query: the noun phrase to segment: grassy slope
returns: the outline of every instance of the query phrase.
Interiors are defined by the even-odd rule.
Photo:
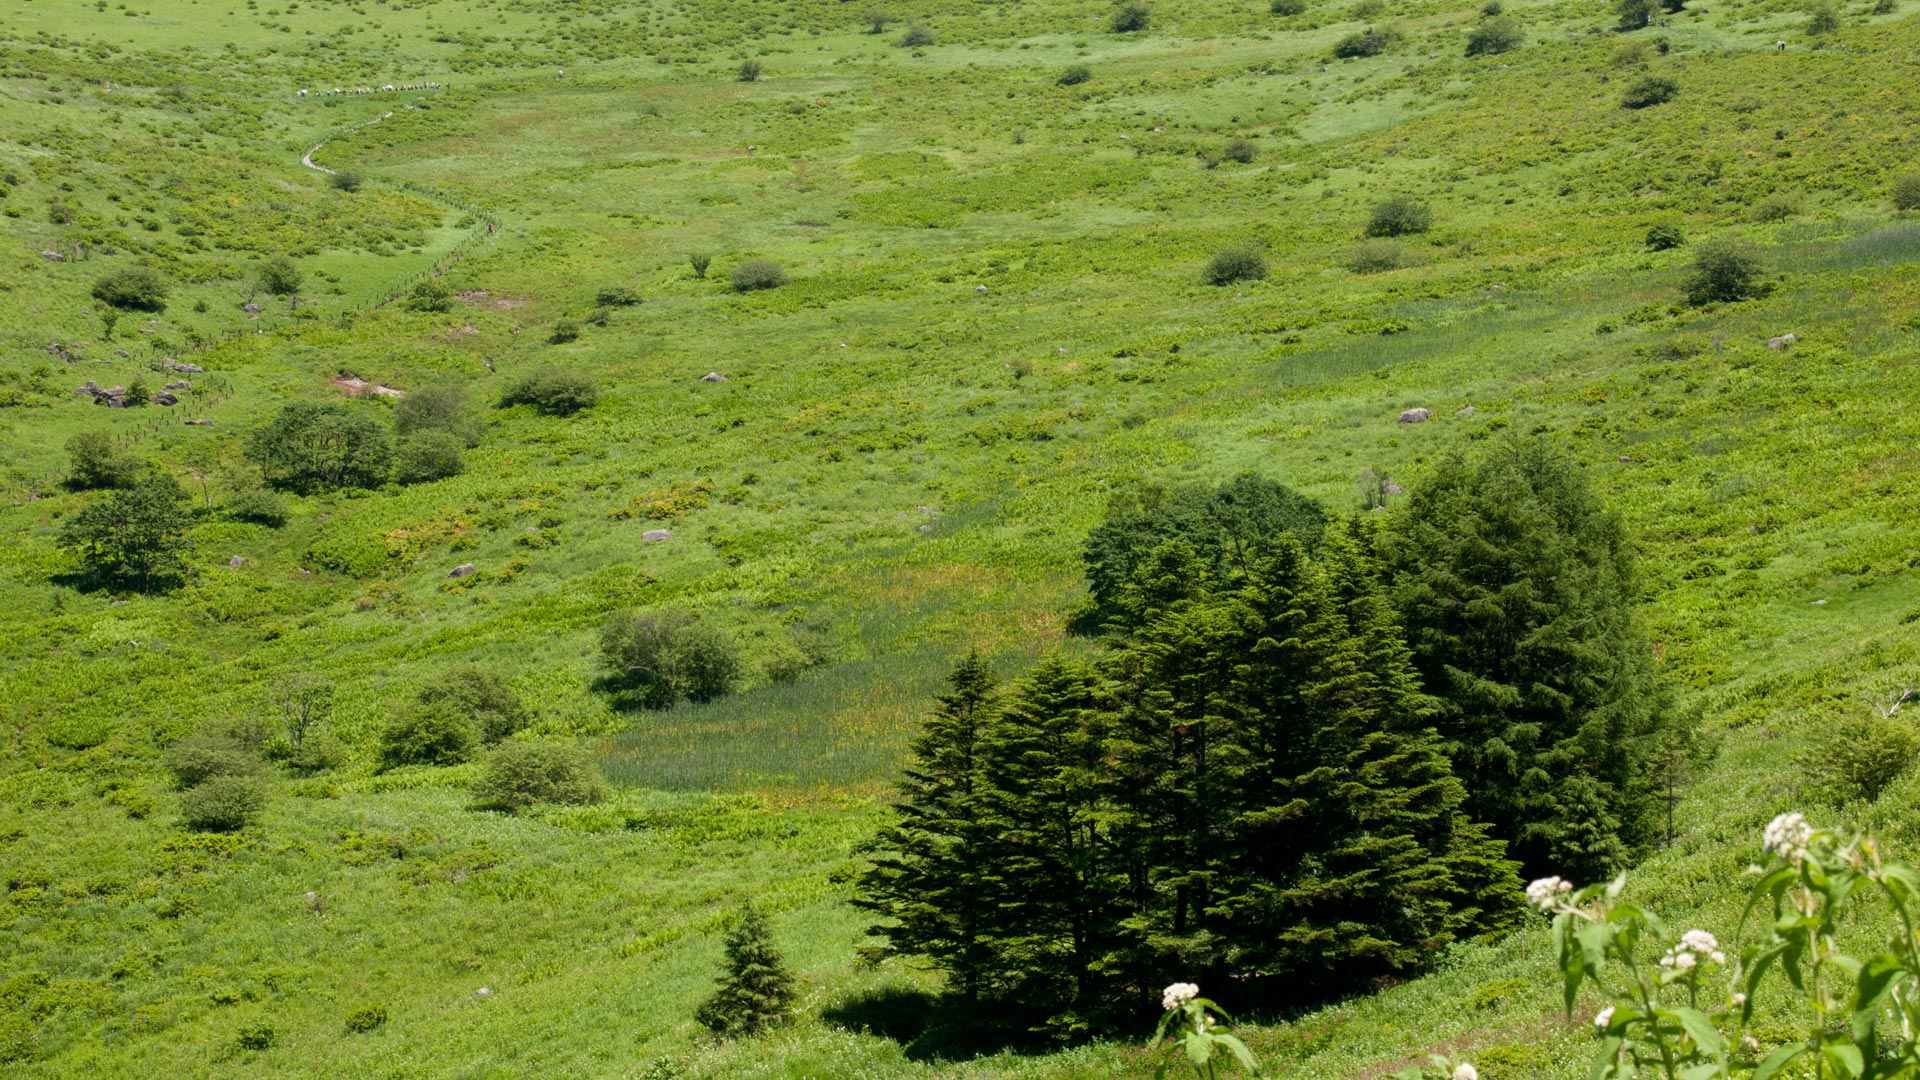
[[[1817,50],[1778,4],[1719,5],[1665,29],[1682,98],[1641,114],[1619,111],[1618,39],[1573,5],[1519,4],[1533,40],[1516,55],[1459,60],[1464,6],[1401,5],[1411,43],[1378,61],[1325,63],[1337,12],[1280,21],[1249,5],[1168,3],[1148,36],[1101,34],[1102,4],[925,11],[942,42],[916,56],[850,29],[837,3],[553,10],[536,3],[268,10],[157,0],[134,16],[33,2],[10,9],[0,163],[24,173],[7,198],[3,364],[23,403],[0,411],[10,542],[0,554],[7,743],[0,782],[7,993],[35,1022],[39,1075],[613,1076],[667,1057],[697,1075],[1109,1075],[1138,1067],[1125,1047],[933,1069],[811,1019],[776,1039],[720,1049],[693,1044],[689,1013],[717,953],[717,919],[743,894],[766,902],[810,989],[808,1014],[913,972],[856,968],[843,873],[926,693],[953,652],[978,645],[1017,667],[1061,638],[1078,539],[1125,476],[1197,481],[1256,467],[1345,506],[1363,469],[1407,480],[1451,450],[1508,431],[1551,433],[1578,455],[1646,544],[1648,616],[1673,679],[1724,738],[1720,760],[1681,808],[1681,841],[1641,875],[1672,911],[1705,903],[1702,883],[1742,866],[1756,825],[1795,799],[1789,759],[1811,730],[1913,669],[1913,379],[1920,228],[1884,217],[1879,185],[1915,159],[1912,18],[1861,19]],[[200,454],[215,503],[239,476],[238,440],[257,416],[344,373],[403,387],[453,375],[490,396],[485,358],[505,377],[552,360],[594,369],[609,400],[571,422],[498,412],[464,478],[367,497],[302,500],[281,532],[211,519],[199,528],[201,579],[169,599],[115,598],[63,588],[52,533],[82,498],[56,489],[67,434],[102,425],[181,473]],[[194,726],[259,712],[268,681],[304,669],[340,683],[339,730],[357,747],[425,674],[460,661],[498,666],[537,704],[539,731],[588,736],[623,791],[612,807],[512,821],[464,809],[465,768],[287,782],[263,826],[235,850],[181,850],[158,748]],[[1474,1048],[1502,1076],[1573,1074],[1582,1036],[1554,1025],[1534,941],[1465,949],[1437,976],[1254,1036],[1258,1047],[1315,1075],[1366,1074],[1436,1041]],[[765,655],[793,621],[829,627],[844,660],[789,686],[630,722],[588,691],[592,630],[607,610],[667,602],[707,609]],[[149,335],[102,343],[84,288],[116,255],[57,265],[34,254],[70,235],[43,214],[49,198],[78,202],[190,283]],[[1641,253],[1647,223],[1751,233],[1786,277],[1774,297],[1724,310],[1669,312],[1685,252]],[[123,381],[191,341],[242,333],[202,353],[192,429],[156,409],[110,415],[69,398],[79,380]],[[1440,220],[1407,269],[1360,277],[1343,268],[1366,205],[1395,190],[1429,197]],[[300,236],[314,317],[237,311],[250,251],[291,245]],[[486,292],[447,316],[369,309],[472,235],[471,205],[504,225],[447,271],[456,288]],[[743,298],[686,271],[687,251],[782,260],[794,284]],[[641,495],[702,480],[720,497],[647,546],[645,517],[609,517]],[[1273,277],[1223,290],[1195,283],[1211,250],[1248,237],[1269,245]],[[648,300],[565,347],[541,342],[608,283],[632,283]],[[293,101],[291,87],[399,81],[417,70],[455,85],[440,96]],[[360,196],[331,192],[297,157],[333,131],[318,160],[377,178]],[[1776,226],[1743,225],[1748,205],[1773,190],[1804,192],[1810,212]],[[1192,156],[1240,133],[1259,137],[1256,162],[1202,170]],[[377,1000],[395,1016],[381,1033],[348,1035],[344,1013]],[[101,794],[118,778],[157,804],[135,819]],[[236,1050],[235,1031],[267,1022],[283,1037],[270,1052]],[[227,245],[192,251],[189,209],[224,228]],[[1875,812],[1897,831],[1916,793],[1900,787]],[[1065,90],[1052,75],[1083,57],[1097,79]],[[745,55],[764,58],[762,82],[729,78]],[[484,572],[452,587],[445,569],[467,560]],[[1395,425],[1416,404],[1437,422]]]

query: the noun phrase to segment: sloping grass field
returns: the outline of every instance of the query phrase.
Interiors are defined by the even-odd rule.
[[[927,700],[957,655],[978,648],[1011,676],[1051,649],[1095,649],[1067,632],[1084,536],[1129,482],[1212,482],[1253,469],[1354,513],[1370,480],[1409,485],[1453,451],[1517,435],[1551,439],[1577,458],[1641,546],[1643,612],[1666,676],[1718,748],[1675,806],[1675,841],[1632,875],[1634,894],[1672,915],[1732,929],[1720,902],[1775,812],[1806,808],[1798,756],[1829,726],[1920,680],[1920,217],[1890,208],[1888,183],[1920,165],[1920,6],[1848,4],[1831,34],[1787,0],[1719,0],[1627,34],[1594,5],[1518,0],[1526,43],[1501,55],[1461,55],[1480,11],[1461,0],[1326,1],[1290,17],[1248,0],[1163,0],[1145,32],[1111,33],[1106,3],[900,2],[880,35],[847,3],[252,0],[0,0],[0,995],[0,1074],[24,1077],[1110,1077],[1152,1072],[1137,1044],[943,1057],[878,1004],[934,984],[905,962],[866,963],[849,885]],[[1374,1077],[1429,1049],[1474,1054],[1488,1080],[1584,1076],[1590,1024],[1563,1021],[1540,926],[1510,940],[1457,947],[1430,976],[1309,1015],[1257,1017],[1248,1042],[1284,1075]],[[352,379],[403,391],[448,379],[468,384],[486,419],[463,476],[374,492],[297,497],[282,529],[232,520],[218,509],[255,480],[241,453],[249,432],[287,401],[343,399]],[[534,734],[582,739],[616,790],[608,803],[509,816],[470,807],[475,765],[375,771],[373,733],[432,674],[473,663],[504,674],[534,709]],[[259,826],[217,838],[184,831],[160,755],[187,732],[269,713],[268,687],[293,673],[331,681],[348,765],[314,778],[283,777]],[[199,507],[191,582],[155,596],[82,589],[56,534],[93,495],[66,489],[66,439],[89,430],[180,478]],[[694,609],[737,635],[757,673],[801,630],[830,644],[827,663],[709,704],[627,714],[594,688],[598,626],[611,611],[669,606]],[[805,986],[799,1023],[764,1039],[713,1043],[693,1021],[732,908],[758,902]],[[1688,308],[1679,288],[1692,248],[1646,249],[1656,223],[1756,243],[1773,288],[1758,300]],[[505,382],[551,363],[592,373],[602,400],[570,419],[491,407]],[[1369,207],[1400,193],[1432,205],[1432,231],[1392,242],[1388,269],[1352,269]],[[139,260],[175,281],[166,311],[104,324],[93,279]],[[1908,774],[1874,803],[1809,811],[1920,847],[1920,780]],[[177,407],[100,408],[74,389],[173,380],[162,359],[200,365]],[[1265,248],[1266,279],[1204,285],[1208,257],[1241,242]],[[279,253],[307,272],[298,301],[256,294],[247,282]],[[549,339],[615,285],[642,297],[561,345]],[[1335,41],[1376,23],[1403,35],[1381,56],[1334,60]],[[781,263],[789,285],[735,293],[727,274],[748,257]],[[1651,73],[1679,83],[1671,102],[1626,110],[1622,90]],[[458,295],[443,313],[391,301],[434,274]],[[343,1019],[369,1003],[392,1019],[365,1033]],[[933,30],[932,45],[895,44],[909,21]],[[300,162],[363,176],[351,192]]]

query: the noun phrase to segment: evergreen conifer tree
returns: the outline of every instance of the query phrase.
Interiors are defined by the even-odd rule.
[[[789,1019],[795,993],[793,981],[773,943],[766,918],[750,902],[742,906],[736,922],[725,938],[725,972],[718,980],[718,989],[696,1012],[697,1021],[723,1037],[753,1035]]]
[[[936,697],[937,706],[911,747],[911,761],[897,787],[893,821],[871,841],[872,864],[860,880],[854,903],[887,919],[869,932],[886,939],[892,951],[927,957],[949,974],[954,988],[971,1001],[1004,982],[1008,975],[992,936],[994,916],[984,875],[990,831],[982,816],[980,741],[996,710],[995,677],[986,661],[976,654],[964,658],[949,676],[947,692]]]
[[[1107,824],[1105,743],[1108,724],[1107,693],[1093,665],[1055,655],[1024,678],[981,737],[983,807],[991,837],[984,880],[993,905],[991,934],[1002,963],[1020,974],[1005,990],[1012,1003],[1047,1019],[1045,1026],[1057,1036],[1074,1037],[1092,1030],[1110,1005],[1094,966],[1116,938],[1115,902],[1123,877]]]
[[[1670,721],[1648,643],[1632,616],[1633,558],[1619,523],[1595,498],[1576,468],[1543,444],[1516,442],[1494,448],[1476,461],[1449,460],[1399,508],[1381,544],[1417,670],[1440,703],[1435,724],[1466,790],[1470,817],[1493,825],[1528,871],[1592,880],[1621,867],[1658,832],[1659,790],[1651,760]]]

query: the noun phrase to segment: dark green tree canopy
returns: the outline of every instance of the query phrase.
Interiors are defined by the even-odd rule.
[[[743,906],[725,940],[725,967],[716,991],[696,1012],[696,1019],[711,1031],[726,1037],[755,1035],[790,1019],[796,994],[792,978],[773,942],[766,918],[750,902]]]
[[[606,687],[634,694],[644,707],[667,709],[684,700],[705,702],[731,693],[743,677],[744,667],[736,642],[723,630],[683,610],[671,609],[652,613],[618,612],[603,625],[600,644]]]
[[[248,442],[247,456],[259,466],[268,481],[301,491],[354,487],[373,488],[387,480],[392,449],[385,429],[363,410],[344,405],[297,402],[285,406],[279,414],[256,431]]]
[[[77,555],[88,573],[112,585],[150,591],[180,584],[191,572],[186,557],[194,548],[187,534],[193,522],[185,491],[169,476],[153,476],[111,493],[106,498],[90,503],[66,522],[61,531],[61,545]]]
[[[528,713],[521,697],[501,675],[479,668],[461,668],[443,672],[421,686],[415,698],[423,705],[448,704],[473,721],[485,741],[497,742],[521,730],[528,722]]]
[[[157,270],[147,266],[133,265],[109,271],[96,280],[90,294],[97,300],[119,310],[157,313],[165,310],[170,284]]]
[[[395,405],[394,428],[397,435],[406,436],[428,431],[440,431],[455,436],[468,448],[479,446],[481,430],[475,418],[465,385],[452,382],[439,382],[420,387],[410,392]]]
[[[69,484],[77,489],[101,489],[126,487],[133,483],[138,473],[137,462],[117,450],[111,435],[104,431],[88,431],[75,434],[65,443],[72,463]]]
[[[1153,612],[1212,583],[1228,581],[1245,574],[1254,561],[1284,534],[1292,533],[1311,549],[1326,529],[1327,516],[1318,503],[1270,479],[1247,472],[1211,489],[1198,486],[1168,489],[1144,485],[1116,496],[1106,521],[1091,532],[1082,553],[1090,592],[1088,608],[1076,617],[1083,626],[1125,629],[1140,626]]]
[[[1398,509],[1380,544],[1417,669],[1439,704],[1436,726],[1466,788],[1469,811],[1508,840],[1529,871],[1593,880],[1624,866],[1654,836],[1656,795],[1647,763],[1670,711],[1655,677],[1651,648],[1633,617],[1633,555],[1617,518],[1599,502],[1576,467],[1542,442],[1510,442],[1471,460],[1449,458]]]

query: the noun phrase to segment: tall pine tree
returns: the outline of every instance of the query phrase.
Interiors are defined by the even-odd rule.
[[[927,957],[949,974],[952,987],[971,1001],[1018,977],[1001,955],[993,934],[995,911],[984,875],[991,833],[983,817],[980,766],[981,736],[997,712],[994,674],[984,659],[973,653],[959,662],[910,751],[911,760],[897,786],[893,823],[882,829],[870,844],[871,865],[861,879],[853,903],[886,919],[869,931],[887,940],[891,951]]]
[[[1414,660],[1428,690],[1442,702],[1435,722],[1457,773],[1466,784],[1469,813],[1493,825],[1530,872],[1594,880],[1624,865],[1658,833],[1659,793],[1652,761],[1671,716],[1655,675],[1651,650],[1633,615],[1633,556],[1617,518],[1602,507],[1575,466],[1541,442],[1512,442],[1492,448],[1477,460],[1449,459],[1397,511],[1381,545]]]
[[[1094,967],[1117,938],[1115,903],[1122,880],[1105,799],[1108,692],[1098,671],[1090,664],[1056,655],[1047,659],[1021,681],[982,738],[984,808],[992,837],[984,878],[994,905],[992,935],[1003,962],[1021,974],[1005,991],[1008,999],[1026,1013],[1046,1018],[1044,1027],[1057,1036],[1070,1038],[1091,1032],[1112,1009],[1105,984]]]

